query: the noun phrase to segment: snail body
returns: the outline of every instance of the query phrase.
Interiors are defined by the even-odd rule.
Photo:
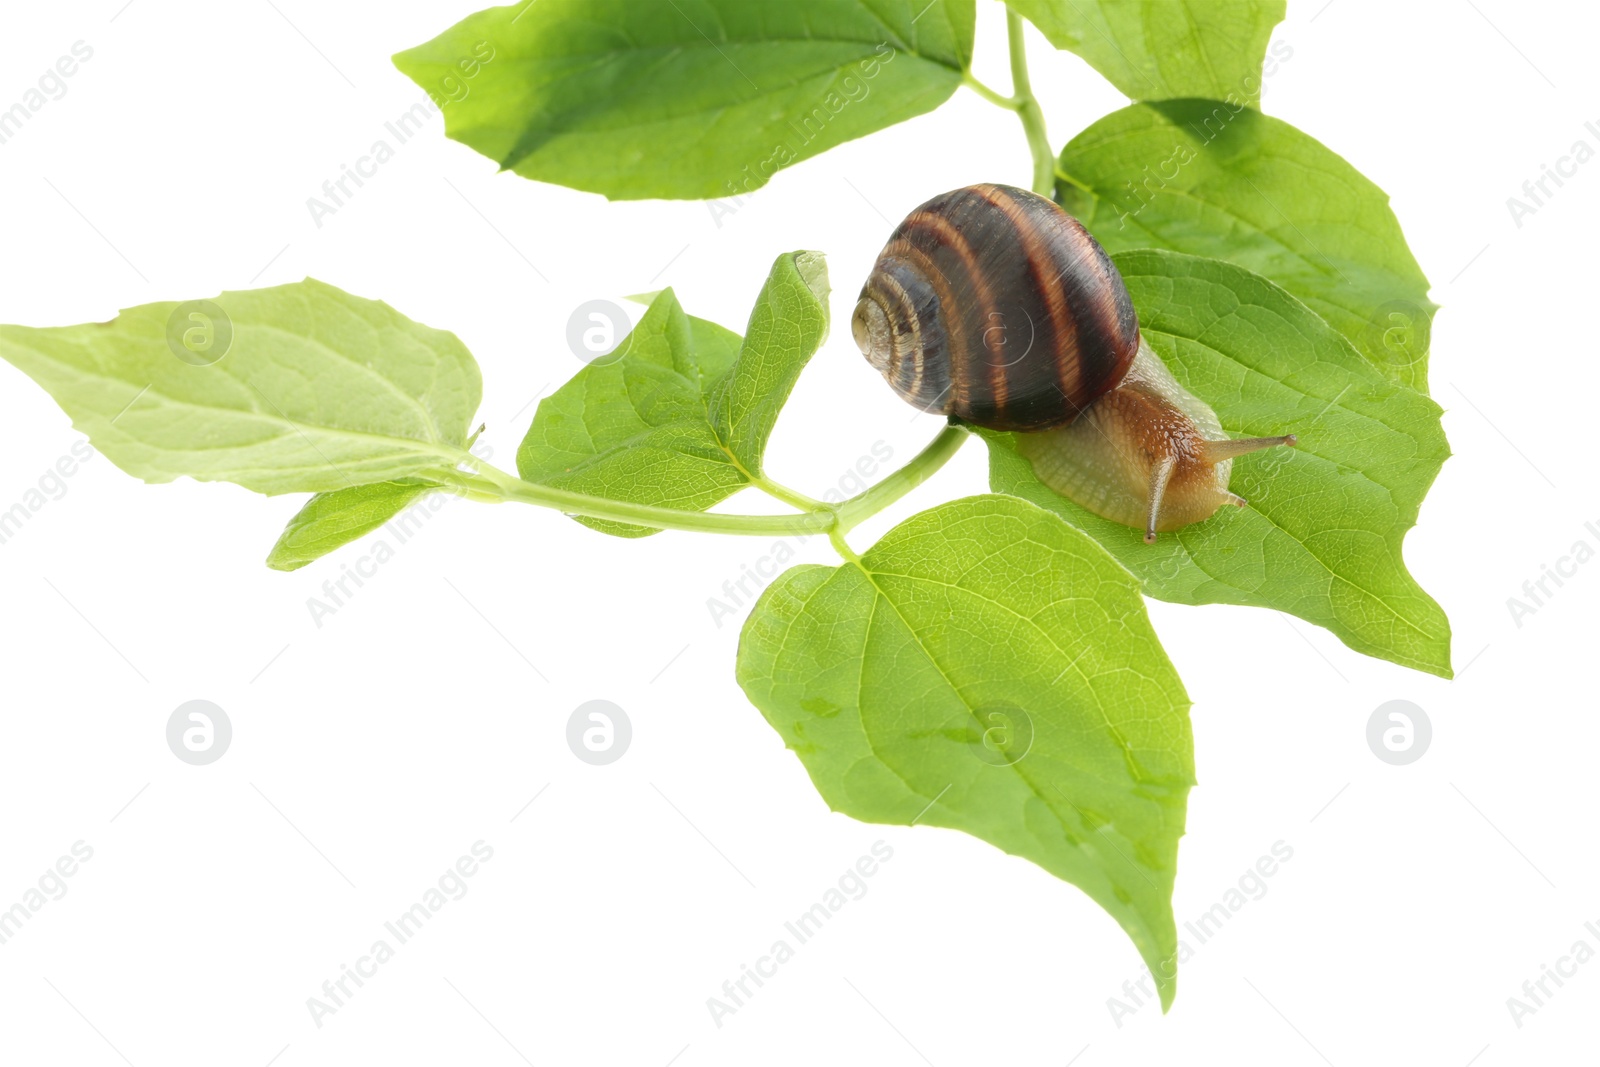
[[[985,428],[1017,432],[1017,447],[1046,486],[1100,516],[1145,531],[1145,539],[1208,518],[1223,504],[1246,504],[1227,489],[1234,456],[1296,441],[1294,435],[1229,440],[1212,408],[1185,390],[1140,334],[1136,312],[1114,264],[1082,225],[1050,200],[1016,188],[988,183],[944,193],[917,208],[895,229],[862,290],[851,329],[865,357],[909,404]]]

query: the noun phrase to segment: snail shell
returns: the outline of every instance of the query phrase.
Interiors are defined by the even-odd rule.
[[[1140,334],[1137,316],[1118,270],[1079,222],[1045,197],[1005,185],[984,184],[947,192],[919,206],[895,229],[869,275],[852,319],[852,333],[863,354],[902,398],[926,411],[936,411],[988,429],[1017,432],[1017,449],[1046,486],[1102,517],[1143,530],[1146,538],[1210,517],[1223,504],[1245,505],[1228,487],[1234,456],[1296,441],[1295,435],[1229,440],[1211,408],[1185,390]]]
[[[947,192],[918,207],[895,229],[866,282],[851,325],[859,348],[899,394],[913,405],[993,429],[1035,431],[1068,423],[1121,381],[1139,350],[1137,315],[1114,264],[1080,223],[1047,199],[1014,187],[988,184]]]

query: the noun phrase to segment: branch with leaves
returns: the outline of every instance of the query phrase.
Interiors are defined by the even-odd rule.
[[[1401,563],[1401,541],[1449,450],[1427,390],[1428,288],[1382,192],[1321,143],[1258,109],[1264,59],[1282,2],[1010,0],[1006,12],[1012,87],[1001,93],[972,76],[973,0],[820,0],[775,5],[722,0],[640,5],[621,0],[543,0],[480,12],[395,61],[429,93],[466,74],[479,88],[446,110],[447,134],[524,176],[622,199],[743,195],[785,166],[937,107],[963,86],[1019,117],[1031,156],[1033,186],[1079,217],[1112,255],[1136,305],[1144,339],[1232,435],[1299,434],[1297,451],[1239,458],[1233,477],[1253,506],[1224,511],[1153,545],[1045,488],[1008,434],[948,425],[912,460],[854,498],[826,504],[765,475],[765,447],[790,392],[828,330],[828,279],[820,253],[778,256],[741,335],[688,313],[669,289],[658,294],[620,347],[541,402],[508,473],[470,451],[482,385],[475,360],[454,336],[317,281],[125,310],[114,322],[46,329],[0,326],[0,354],[44,387],[107,458],[145,481],[221,480],[264,493],[313,493],[270,551],[269,566],[294,570],[361,537],[430,492],[552,508],[624,539],[664,531],[829,537],[842,564],[791,568],[765,591],[746,622],[736,663],[739,685],[800,758],[829,806],[866,821],[954,827],[1034,862],[1085,891],[1125,928],[1171,1005],[1178,945],[1170,901],[1194,768],[1187,695],[1148,621],[1143,598],[1272,607],[1325,627],[1356,651],[1449,677],[1449,622]],[[1053,150],[1027,68],[1026,22],[1092,65],[1134,100]],[[989,449],[991,491],[915,514],[859,554],[844,535],[931,477],[975,434]],[[786,504],[784,515],[737,514],[710,510],[748,487]],[[195,350],[183,323],[197,313],[205,325]]]

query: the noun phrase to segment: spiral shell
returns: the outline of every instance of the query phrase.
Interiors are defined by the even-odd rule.
[[[982,184],[947,192],[918,207],[895,229],[866,282],[853,317],[852,332],[864,355],[901,397],[917,407],[997,430],[1031,431],[1066,425],[1122,380],[1139,349],[1137,316],[1115,265],[1080,223],[1050,200],[1012,186]]]

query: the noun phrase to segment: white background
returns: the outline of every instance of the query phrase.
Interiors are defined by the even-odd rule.
[[[1329,144],[1387,191],[1440,301],[1430,375],[1454,451],[1405,544],[1408,566],[1451,615],[1457,680],[1450,683],[1351,653],[1323,630],[1262,610],[1149,606],[1193,699],[1198,770],[1174,907],[1181,924],[1209,908],[1280,839],[1294,856],[1184,969],[1170,1015],[1147,1005],[1115,1024],[1106,1004],[1142,967],[1117,925],[1075,889],[976,840],[943,829],[870,827],[832,813],[731,677],[737,625],[714,626],[706,601],[772,548],[766,541],[676,534],[616,541],[537,509],[452,501],[320,629],[305,602],[372,543],[284,576],[261,560],[299,501],[190,482],[147,488],[96,456],[0,550],[6,672],[0,774],[0,908],[10,906],[79,839],[94,853],[0,953],[0,1062],[47,1064],[625,1063],[1128,1064],[1194,1062],[1477,1065],[1593,1061],[1600,961],[1586,965],[1518,1028],[1505,1002],[1600,922],[1600,869],[1594,851],[1596,561],[1517,627],[1505,602],[1596,527],[1594,257],[1600,161],[1590,163],[1519,229],[1505,201],[1600,121],[1593,11],[1495,0],[1431,5],[1295,2],[1274,37],[1294,50],[1266,87],[1264,108]],[[789,169],[718,222],[704,202],[621,203],[520,179],[444,136],[437,117],[319,230],[305,204],[422,95],[387,58],[442,31],[478,3],[101,2],[0,9],[0,107],[8,107],[80,39],[95,55],[0,153],[0,320],[41,326],[105,320],[123,306],[317,277],[461,335],[484,368],[486,439],[508,468],[535,399],[578,369],[564,333],[578,303],[673,285],[691,312],[740,328],[773,256],[799,247],[828,253],[840,322],[890,224],[932,193],[983,179],[1026,184],[1030,166],[1016,121],[965,90],[934,113]],[[903,463],[938,427],[894,398],[838,328],[801,381],[769,452],[776,478],[820,495],[881,439]],[[705,1004],[880,838],[895,855],[830,925],[719,1030]],[[0,364],[0,511],[20,499],[81,436],[39,388]],[[449,905],[319,1029],[305,1005],[480,838],[495,854]],[[1084,64],[1030,33],[1036,82],[1056,145],[1124,100]],[[1435,727],[1431,751],[1406,768],[1380,763],[1363,737],[1374,707],[1399,697],[1424,706]],[[616,701],[633,720],[632,748],[607,768],[577,761],[563,739],[571,710],[596,697]],[[166,749],[167,716],[194,697],[226,708],[235,738],[220,762],[192,768]],[[930,485],[852,536],[860,548],[912,511],[984,488],[984,455],[972,444]],[[981,0],[976,71],[1006,86],[1002,11]]]

